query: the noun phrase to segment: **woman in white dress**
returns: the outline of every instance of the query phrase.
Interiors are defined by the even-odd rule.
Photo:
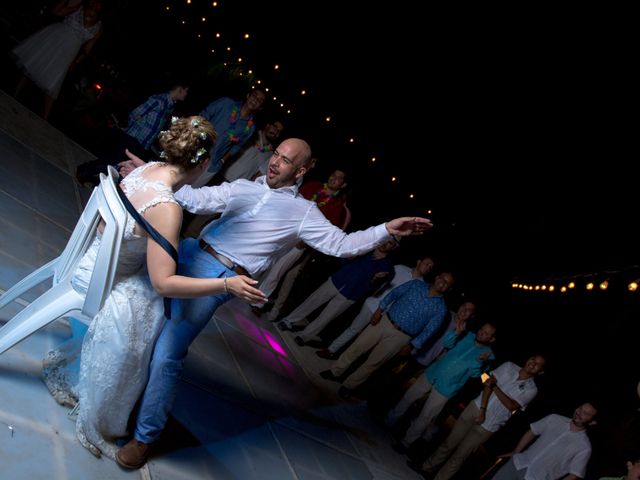
[[[76,429],[80,442],[94,454],[115,458],[116,440],[127,435],[127,423],[134,406],[146,384],[150,357],[156,338],[164,324],[163,297],[188,298],[225,293],[238,296],[249,303],[266,301],[262,292],[254,287],[256,282],[247,276],[233,276],[226,278],[197,279],[176,275],[176,264],[167,252],[144,231],[129,214],[121,248],[114,287],[104,306],[91,323],[83,341],[77,392],[79,401]],[[177,249],[183,211],[172,196],[176,190],[198,178],[208,166],[210,149],[216,134],[211,124],[201,116],[181,119],[173,118],[170,130],[160,133],[164,162],[151,162],[136,169],[122,181],[122,188],[138,212]],[[101,238],[97,238],[79,264],[73,286],[79,291],[86,291]],[[46,380],[51,390],[63,390],[72,386],[60,375],[52,375]],[[65,358],[66,350],[56,356],[66,364],[73,359]]]
[[[68,71],[88,55],[102,33],[102,25],[98,17],[102,7],[102,0],[89,0],[83,3],[76,0],[66,0],[55,3],[51,11],[55,16],[64,17],[63,21],[45,27],[32,35],[16,46],[11,53],[18,67],[22,70],[23,76],[19,81],[15,92],[16,98],[31,80],[45,95],[44,111],[43,118],[48,118]]]

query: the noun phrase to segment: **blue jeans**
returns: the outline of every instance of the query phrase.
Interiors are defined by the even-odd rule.
[[[233,297],[229,294],[218,295],[191,299],[172,299],[172,318],[166,321],[155,345],[150,366],[149,379],[140,403],[134,436],[138,440],[145,443],[152,443],[157,440],[164,428],[176,395],[177,387],[189,346],[211,318],[218,307]],[[236,276],[235,272],[227,268],[211,255],[199,248],[197,239],[186,239],[180,243],[178,274],[199,278],[218,278]]]

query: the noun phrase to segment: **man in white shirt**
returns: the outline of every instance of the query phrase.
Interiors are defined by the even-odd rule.
[[[448,437],[430,457],[420,466],[411,461],[406,462],[411,468],[435,480],[448,480],[456,473],[470,454],[486,441],[508,421],[513,411],[524,410],[537,394],[534,378],[544,372],[545,358],[539,354],[529,358],[524,367],[521,368],[512,362],[505,362],[494,370],[484,385],[482,393],[464,409]],[[437,467],[446,460],[445,464],[437,471]]]
[[[492,480],[541,480],[550,479],[577,480],[585,477],[587,465],[591,455],[591,445],[586,431],[588,427],[597,423],[594,419],[598,410],[590,403],[584,403],[575,410],[572,418],[554,414],[549,415],[530,425],[530,429],[523,436],[513,451],[498,457],[511,459],[498,471]]]
[[[177,192],[175,197],[187,211],[198,214],[222,213],[220,218],[205,227],[199,240],[188,238],[181,242],[178,272],[182,275],[200,278],[217,278],[243,274],[256,277],[301,240],[313,248],[326,254],[341,257],[352,257],[368,252],[393,237],[420,234],[432,226],[429,220],[418,217],[403,217],[360,231],[347,234],[329,222],[315,204],[298,195],[297,181],[305,174],[311,163],[311,149],[305,141],[292,138],[283,141],[273,152],[266,175],[253,181],[241,179],[231,183],[194,189],[187,185]],[[156,343],[151,361],[148,384],[141,399],[133,439],[117,452],[116,459],[124,468],[139,468],[146,463],[151,444],[157,440],[163,430],[177,390],[178,381],[189,346],[206,324],[219,306],[232,298],[229,293],[219,295],[189,299],[172,299],[172,317],[167,320]]]

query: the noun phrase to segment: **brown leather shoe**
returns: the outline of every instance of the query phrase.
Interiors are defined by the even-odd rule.
[[[137,469],[143,466],[147,461],[152,446],[139,441],[134,438],[116,452],[116,461],[121,466],[128,469]]]

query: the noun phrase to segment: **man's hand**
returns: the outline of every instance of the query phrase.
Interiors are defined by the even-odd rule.
[[[373,275],[372,281],[373,281],[387,277],[390,273],[391,272],[385,271],[383,272],[378,272]]]
[[[386,229],[390,235],[400,236],[419,235],[433,227],[432,223],[429,219],[421,217],[401,217],[390,221],[385,224]]]
[[[268,300],[262,291],[254,287],[259,282],[249,277],[242,275],[238,275],[227,278],[228,291],[244,301],[251,304],[257,303],[264,304]]]
[[[117,168],[118,166],[118,171],[122,177],[126,177],[129,174],[136,168],[132,161],[131,160],[127,160],[119,163],[118,162]]]
[[[370,323],[372,325],[377,325],[380,321],[382,317],[382,312],[380,309],[376,309],[371,318]]]
[[[126,177],[132,171],[136,168],[145,164],[146,162],[130,152],[128,149],[125,149],[125,153],[128,159],[118,163],[118,168],[119,172],[122,177]]]
[[[484,362],[490,358],[492,352],[490,351],[486,351],[479,355],[478,360],[480,363]]]
[[[412,348],[411,344],[407,344],[399,351],[397,355],[403,357],[409,356],[411,354]]]
[[[466,322],[462,320],[457,318],[455,324],[455,331],[456,335],[460,335],[462,332],[466,330]]]

